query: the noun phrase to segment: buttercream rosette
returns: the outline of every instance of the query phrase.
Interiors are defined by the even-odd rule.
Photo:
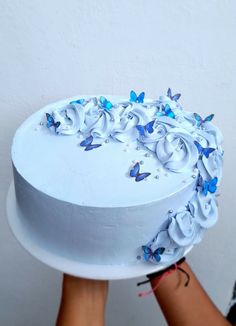
[[[196,219],[192,216],[190,212],[186,210],[178,212],[177,212],[175,216],[171,218],[171,221],[168,228],[168,233],[171,239],[180,247],[184,247],[198,243],[201,241],[202,232],[203,230],[201,226],[197,223]]]
[[[131,142],[136,141],[139,137],[139,133],[137,128],[135,127],[138,125],[144,125],[148,123],[152,118],[156,112],[156,108],[154,107],[147,108],[143,109],[140,105],[138,106],[134,106],[132,105],[127,107],[126,110],[121,112],[120,119],[115,125],[111,133],[112,138],[113,138],[121,142]]]
[[[193,169],[198,160],[198,151],[194,143],[193,137],[187,132],[182,129],[178,128],[173,128],[168,131],[164,137],[157,142],[156,149],[156,155],[158,159],[162,164],[165,168],[173,172],[180,172],[187,169]]]
[[[58,126],[57,131],[58,134],[67,135],[73,135],[77,133],[84,128],[84,125],[85,113],[82,106],[79,104],[70,104],[62,108],[56,109],[53,111],[52,115],[56,121],[60,122],[59,128]]]
[[[215,195],[208,193],[206,197],[201,191],[196,191],[194,195],[191,200],[190,200],[188,205],[190,211],[196,222],[197,223],[203,228],[207,228],[211,227],[216,223],[218,216],[217,202],[215,196]]]

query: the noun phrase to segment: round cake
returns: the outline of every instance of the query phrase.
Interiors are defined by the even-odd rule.
[[[205,230],[215,224],[217,217],[217,190],[221,180],[223,153],[221,146],[222,140],[221,131],[212,123],[213,113],[203,119],[199,114],[185,111],[179,103],[180,94],[174,94],[168,88],[167,95],[154,99],[146,99],[144,92],[137,94],[132,90],[129,97],[99,96],[78,96],[48,105],[30,116],[16,131],[12,146],[12,160],[14,176],[14,193],[16,200],[17,225],[23,233],[21,238],[30,237],[34,242],[29,249],[34,246],[58,259],[65,259],[79,265],[72,274],[81,275],[79,264],[87,265],[88,271],[102,265],[111,270],[130,266],[138,270],[140,266],[150,267],[154,270],[171,264],[183,256],[186,251],[201,240]],[[50,263],[54,267],[69,272],[63,265]],[[104,278],[113,278],[110,274],[104,273]],[[43,261],[42,255],[34,255]]]

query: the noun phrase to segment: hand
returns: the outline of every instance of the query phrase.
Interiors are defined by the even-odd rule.
[[[194,273],[186,262],[184,262],[179,265],[189,276],[189,282],[186,287],[186,281],[187,279],[185,274],[177,269],[165,277],[164,276],[160,283],[160,277],[154,278],[151,279],[151,285],[157,300],[166,319],[169,326],[198,326],[200,325],[231,326],[215,305],[202,287]]]
[[[105,317],[105,308],[107,299],[108,291],[108,281],[99,280],[95,280],[85,279],[65,274],[63,275],[62,294],[60,307],[57,319],[56,326],[103,326]]]

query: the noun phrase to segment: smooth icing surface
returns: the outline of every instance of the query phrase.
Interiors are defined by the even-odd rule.
[[[156,100],[144,99],[143,104],[140,97],[127,99],[119,97],[79,96],[48,105],[28,118],[17,130],[12,145],[12,157],[16,195],[19,207],[25,217],[25,228],[29,228],[41,245],[60,255],[91,264],[117,264],[138,263],[138,258],[145,261],[169,263],[181,256],[186,248],[201,241],[205,229],[211,227],[217,221],[217,208],[215,194],[222,177],[223,152],[221,148],[222,136],[219,130],[211,122],[213,115],[203,120],[199,115],[184,111],[178,101],[180,94],[172,95],[168,89],[167,96],[163,96]],[[157,256],[157,250],[161,247],[165,248],[161,256]]]

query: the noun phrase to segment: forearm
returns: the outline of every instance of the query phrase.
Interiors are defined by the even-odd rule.
[[[64,274],[63,278],[62,293],[61,302],[56,324],[56,326],[103,326],[104,324],[105,306],[107,298],[108,285],[108,281],[103,281],[89,280],[75,277]]]
[[[158,287],[154,292],[157,300],[166,319],[169,326],[200,326],[198,325],[207,326],[209,325],[214,326],[228,326],[230,325],[213,303],[204,290],[198,281],[196,277],[186,262],[185,262],[180,265],[190,276],[190,281],[187,287],[183,286],[186,280],[186,275],[185,275],[179,271],[175,271],[162,279]],[[154,278],[151,282],[152,287],[154,288],[158,280]]]

